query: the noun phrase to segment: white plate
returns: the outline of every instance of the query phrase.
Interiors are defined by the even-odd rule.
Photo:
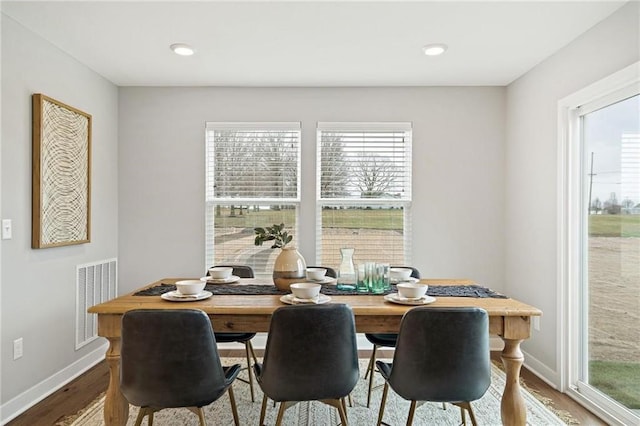
[[[307,279],[308,282],[316,283],[321,284],[326,284],[333,283],[337,282],[337,279],[332,277],[326,276],[322,278],[324,279],[319,280]]]
[[[390,279],[391,284],[406,283],[415,283],[419,281],[419,279],[412,277],[409,278],[404,280],[392,279],[394,278]]]
[[[205,290],[200,293],[196,295],[183,295],[176,291],[172,291],[162,294],[161,297],[162,299],[170,301],[182,302],[197,301],[206,299],[214,295],[210,292]]]
[[[239,276],[238,276],[233,275],[225,279],[217,279],[210,277],[212,276],[207,276],[200,278],[201,281],[210,282],[210,283],[219,284],[226,284],[233,283],[241,279],[240,278]]]
[[[432,303],[437,300],[433,297],[426,295],[418,299],[411,299],[400,297],[398,293],[390,293],[392,294],[385,295],[384,299],[390,302],[399,304],[408,305],[423,305]]]
[[[328,302],[332,299],[328,296],[320,293],[317,299],[300,299],[296,298],[293,294],[288,294],[281,297],[280,301],[287,304],[323,304]]]

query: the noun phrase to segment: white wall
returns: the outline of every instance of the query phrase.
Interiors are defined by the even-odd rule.
[[[558,289],[557,204],[558,178],[556,169],[558,158],[558,125],[557,120],[558,100],[637,61],[640,57],[640,2],[630,2],[607,19],[543,62],[510,85],[507,90],[506,205],[505,279],[507,292],[514,297],[526,301],[542,310],[541,331],[535,333],[523,346],[529,357],[529,362],[536,361],[539,370],[547,375],[548,379],[558,383],[558,313],[563,307],[558,305],[557,293]]]
[[[13,239],[2,241],[1,264],[2,301],[1,310],[1,373],[3,420],[12,415],[15,408],[29,402],[42,391],[50,391],[56,380],[64,380],[59,371],[71,372],[68,367],[96,351],[104,342],[99,340],[75,351],[75,269],[78,264],[117,257],[117,207],[117,88],[112,84],[52,45],[2,14],[2,112],[1,217],[13,220]],[[31,250],[31,97],[32,93],[42,93],[93,115],[92,149],[92,188],[91,243],[73,246]],[[21,337],[24,342],[24,357],[13,361],[13,340]]]
[[[206,121],[302,121],[302,197],[300,233],[296,238],[305,259],[314,259],[315,131],[317,121],[411,121],[413,125],[414,184],[413,221],[413,262],[426,277],[468,277],[499,290],[504,288],[504,230],[504,88],[464,88],[448,87],[392,88],[120,88],[119,210],[120,226],[119,232],[120,286],[124,292],[167,276],[201,276],[204,272],[204,127]]]

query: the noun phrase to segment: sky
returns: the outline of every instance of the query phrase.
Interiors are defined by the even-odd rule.
[[[585,115],[583,125],[584,144],[587,161],[585,165],[585,181],[588,186],[591,163],[591,153],[593,153],[593,175],[592,200],[597,197],[603,202],[610,198],[611,193],[615,192],[617,200],[621,203],[625,198],[629,198],[636,204],[640,203],[640,94]]]

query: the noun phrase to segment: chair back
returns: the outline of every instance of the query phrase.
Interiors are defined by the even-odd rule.
[[[322,268],[326,269],[326,274],[324,274],[328,277],[335,278],[337,278],[337,274],[335,270],[333,268],[325,266],[307,266],[307,268]]]
[[[200,407],[209,404],[221,396],[228,386],[218,353],[216,343],[209,318],[203,311],[190,309],[176,310],[135,310],[125,313],[122,320],[120,386],[123,394],[130,403],[142,407],[158,407],[163,408],[193,406]]]
[[[489,344],[489,324],[487,312],[479,308],[442,308],[416,307],[405,314],[402,320],[392,366],[389,383],[396,393],[406,399],[418,401],[453,402],[478,400],[485,393],[491,383],[491,374]]]
[[[247,265],[215,265],[215,267],[232,267],[233,269],[232,274],[240,278],[253,278],[255,277],[253,269]],[[207,270],[207,275],[209,274]]]
[[[337,399],[347,396],[353,389],[358,381],[359,375],[354,315],[351,308],[344,304],[328,304],[324,305],[299,305],[282,307],[273,312],[265,350],[264,359],[259,379],[261,387],[267,396],[275,401],[301,401],[331,399]]]
[[[414,278],[419,279],[421,278],[421,275],[418,269],[414,267],[410,266],[391,266],[391,268],[407,268],[412,270],[412,272],[410,276]]]

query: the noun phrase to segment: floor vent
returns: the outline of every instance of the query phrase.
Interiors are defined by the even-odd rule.
[[[76,326],[76,351],[97,338],[97,315],[87,313],[87,309],[92,306],[109,300],[115,298],[117,294],[117,259],[111,259],[103,261],[78,265],[77,269]]]

